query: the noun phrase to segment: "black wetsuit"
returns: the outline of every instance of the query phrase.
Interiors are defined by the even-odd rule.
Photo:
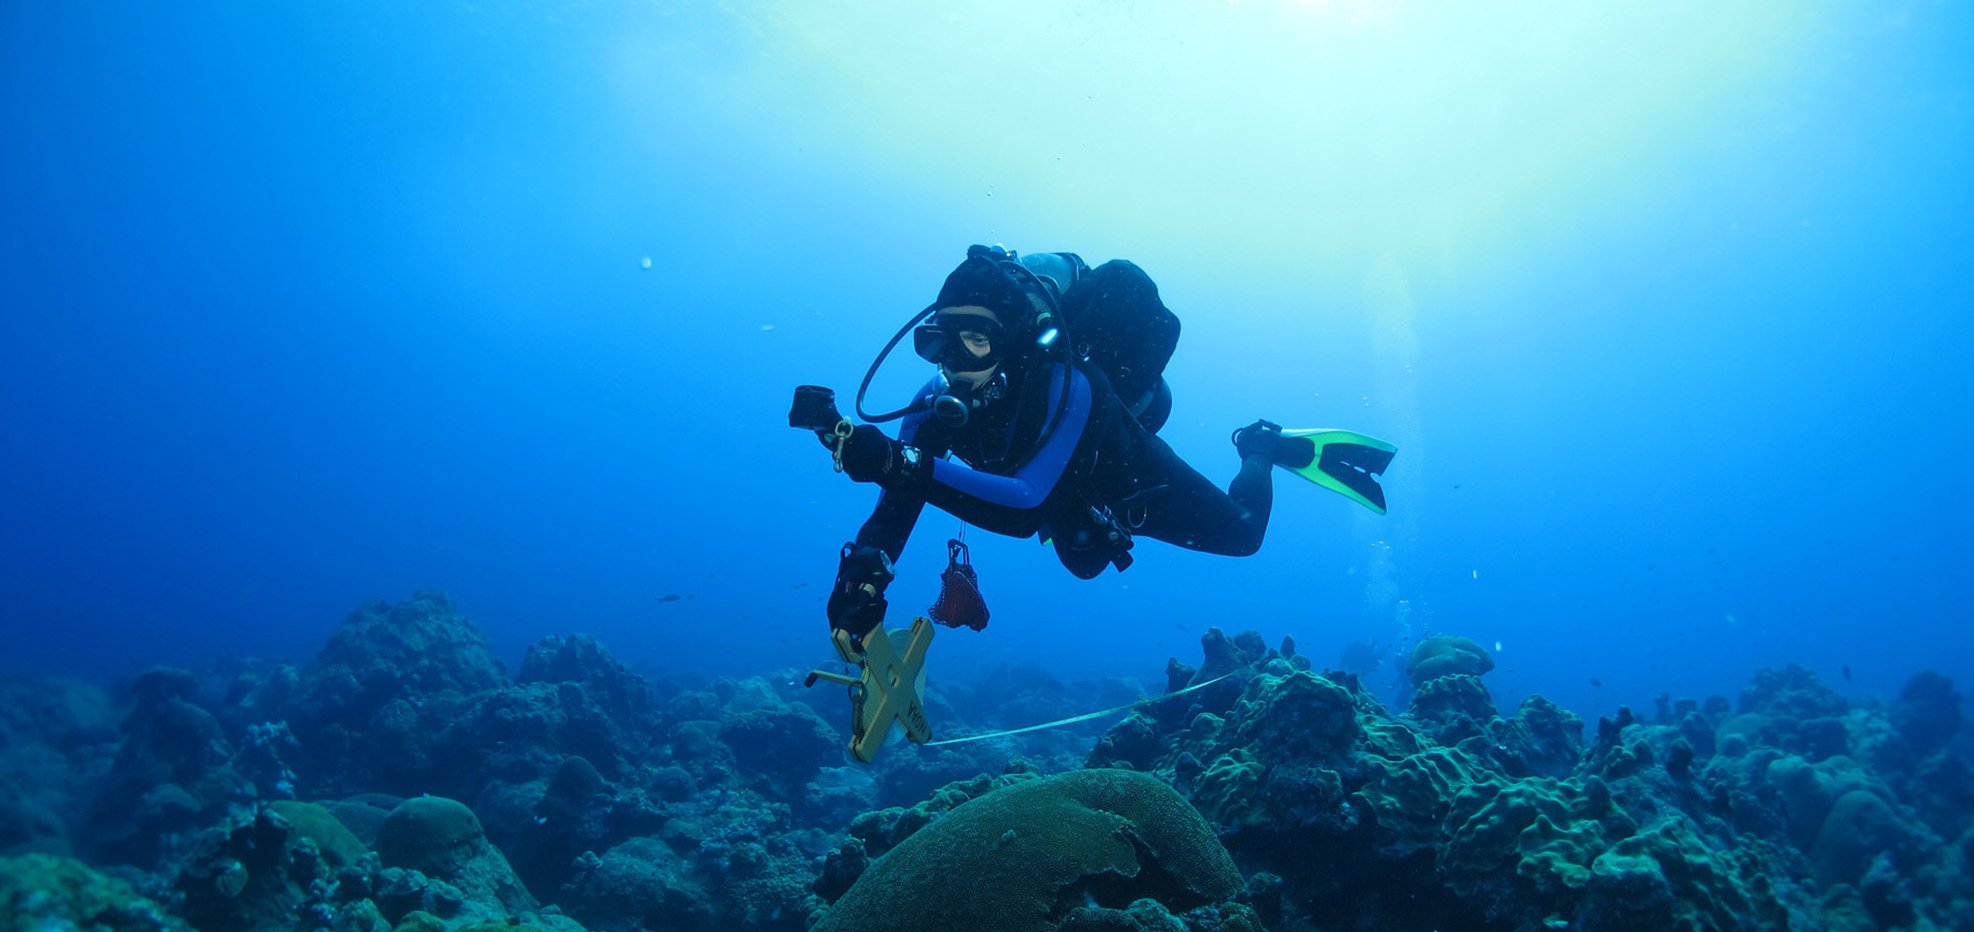
[[[1249,455],[1225,493],[1186,463],[1116,397],[1104,375],[1085,365],[1043,359],[1010,376],[1003,395],[976,408],[965,425],[954,429],[920,412],[902,421],[898,439],[935,460],[926,480],[883,490],[874,512],[861,528],[854,545],[877,548],[896,561],[924,505],[930,503],[981,529],[1017,537],[1041,534],[1052,541],[1063,564],[1080,578],[1094,578],[1108,565],[1127,566],[1131,536],[1147,536],[1193,550],[1243,557],[1256,551],[1263,540],[1272,502],[1272,463],[1264,456]],[[1047,392],[1036,390],[1046,378]]]

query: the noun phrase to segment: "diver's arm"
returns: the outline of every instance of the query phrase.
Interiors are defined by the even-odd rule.
[[[899,557],[926,502],[924,497],[908,487],[883,488],[873,512],[860,529],[854,543],[858,546],[876,547],[882,550],[895,562]],[[921,447],[921,456],[932,457],[944,454],[943,446],[928,450],[921,445],[927,442],[938,443],[933,431],[922,431],[928,419],[927,412],[915,412],[900,422],[899,443]]]
[[[1042,446],[1013,475],[992,474],[943,457],[945,444],[925,435],[939,434],[922,414],[907,423],[899,440],[891,440],[873,425],[859,425],[845,441],[841,457],[845,473],[858,481],[872,482],[921,504],[927,501],[973,525],[998,532],[1024,536],[1040,526],[1042,507],[1061,480],[1089,422],[1096,394],[1087,376],[1067,365],[1053,367],[1050,393],[1045,403],[1052,416],[1062,409],[1053,425],[1043,431]],[[871,531],[872,539],[901,546],[910,528],[894,514]]]
[[[854,541],[854,546],[879,548],[895,563],[912,532],[926,502],[925,498],[904,490],[888,489],[881,492],[875,509],[861,527]]]
[[[1046,430],[1047,440],[1031,459],[1012,475],[1002,475],[975,469],[950,459],[932,460],[927,497],[948,511],[952,496],[939,494],[943,489],[1005,509],[1032,510],[1042,506],[1064,473],[1087,425],[1093,406],[1093,390],[1087,377],[1070,366],[1055,366],[1047,409],[1053,413],[1061,402],[1064,378],[1068,378],[1069,402],[1052,430]]]
[[[925,504],[925,498],[910,488],[886,486],[880,493],[878,503],[853,540],[842,549],[838,573],[825,609],[832,628],[847,630],[858,640],[882,623],[887,604],[883,595],[892,577],[892,566],[899,557]],[[937,442],[936,430],[920,435],[926,415],[917,413],[906,418],[900,428],[901,443]],[[943,453],[943,448],[927,452]]]

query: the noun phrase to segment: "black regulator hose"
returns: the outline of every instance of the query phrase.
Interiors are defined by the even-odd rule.
[[[860,385],[854,400],[855,412],[867,423],[882,423],[892,421],[924,408],[925,399],[917,399],[894,411],[874,415],[864,410],[867,393],[877,371],[895,348],[913,328],[934,314],[937,309],[936,304],[928,306],[908,320],[886,344],[870,365]]]

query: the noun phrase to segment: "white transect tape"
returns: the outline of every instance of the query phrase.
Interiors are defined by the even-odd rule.
[[[1068,718],[1014,729],[929,742],[920,747],[938,747],[1008,736],[1069,725],[1128,711],[1141,705],[1161,701],[1206,687],[1234,675],[1234,671],[1171,693],[1136,701],[1132,703]]]

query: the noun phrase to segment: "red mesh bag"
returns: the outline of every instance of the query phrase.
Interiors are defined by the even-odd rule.
[[[976,574],[970,562],[970,552],[963,540],[955,538],[948,541],[949,565],[942,575],[940,593],[928,612],[932,620],[951,627],[967,627],[977,631],[984,629],[989,619],[989,611],[979,591]]]

